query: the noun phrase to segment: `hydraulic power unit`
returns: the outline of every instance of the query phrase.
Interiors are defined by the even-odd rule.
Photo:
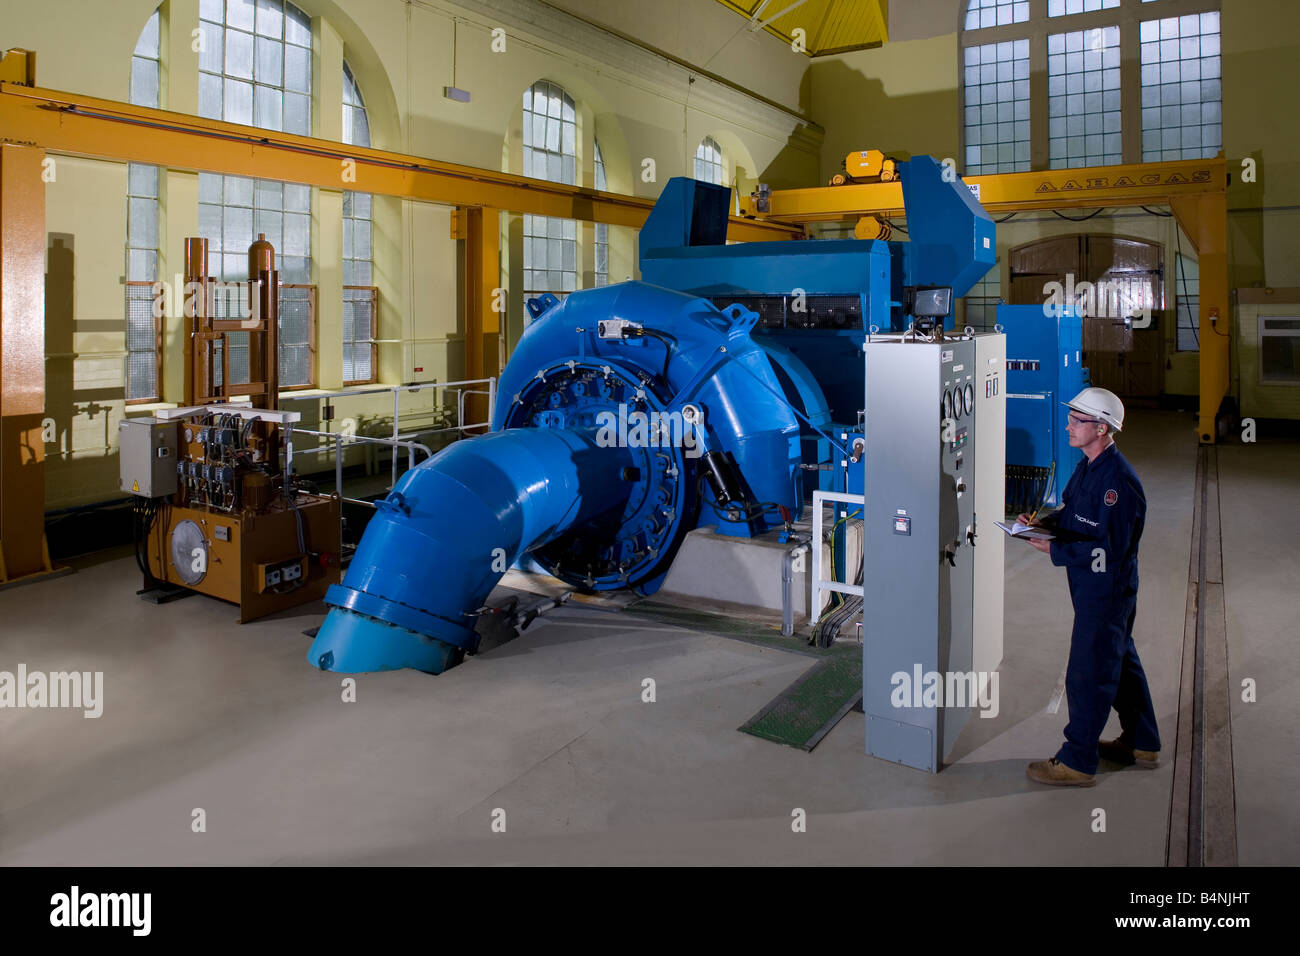
[[[277,275],[272,246],[262,237],[249,248],[249,283],[215,283],[208,274],[206,240],[186,240],[187,332],[185,339],[185,406],[158,411],[153,418],[125,419],[119,424],[121,488],[134,496],[136,558],[144,579],[143,597],[160,602],[193,591],[238,604],[241,623],[321,597],[339,578],[340,526],[338,497],[320,495],[283,469],[282,443],[300,413],[277,410]],[[240,334],[248,359],[248,379],[236,381],[231,369],[232,333]],[[247,306],[246,315],[218,315],[217,285]],[[238,395],[252,395],[267,407],[253,407]]]
[[[865,451],[863,685],[867,754],[921,769],[938,771],[1001,660],[1001,606],[982,605],[977,651],[976,602],[977,564],[982,563],[978,586],[1001,594],[1002,549],[983,546],[989,536],[996,535],[997,495],[993,514],[979,514],[981,477],[1001,487],[999,467],[982,474],[981,456],[995,456],[999,448],[978,441],[981,411],[995,432],[1000,418],[997,408],[1005,399],[1000,380],[1001,334],[992,333],[986,346],[976,337],[924,341],[914,337],[871,338],[865,345]]]

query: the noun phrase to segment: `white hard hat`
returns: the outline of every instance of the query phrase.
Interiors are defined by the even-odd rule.
[[[1121,431],[1124,417],[1124,407],[1118,396],[1106,389],[1095,387],[1088,387],[1079,392],[1072,400],[1063,404],[1072,409],[1108,424],[1112,431]]]

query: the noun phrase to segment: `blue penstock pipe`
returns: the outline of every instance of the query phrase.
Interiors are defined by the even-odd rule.
[[[403,476],[367,527],[342,584],[331,586],[324,599],[331,608],[309,651],[308,660],[319,669],[348,673],[410,668],[439,674],[477,646],[474,611],[482,607],[504,572],[523,552],[542,546],[574,526],[625,506],[632,487],[620,474],[632,461],[628,448],[598,446],[594,429],[518,428],[456,442]]]

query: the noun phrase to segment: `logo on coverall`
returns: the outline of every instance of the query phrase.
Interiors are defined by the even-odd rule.
[[[1113,506],[1118,501],[1118,494],[1116,490],[1112,489],[1106,492],[1104,498],[1104,503],[1108,506]]]

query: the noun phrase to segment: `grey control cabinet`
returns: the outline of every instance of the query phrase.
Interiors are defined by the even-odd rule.
[[[938,771],[968,720],[976,700],[973,621],[975,557],[980,534],[999,533],[991,522],[1001,515],[986,515],[982,529],[975,526],[976,388],[984,389],[984,377],[976,367],[976,342],[971,339],[933,342],[873,339],[865,347],[865,448],[863,687],[867,754],[927,771]]]
[[[147,498],[158,498],[174,494],[178,488],[176,465],[178,430],[178,422],[144,418],[122,419],[119,423],[119,455],[120,489],[125,492]]]

